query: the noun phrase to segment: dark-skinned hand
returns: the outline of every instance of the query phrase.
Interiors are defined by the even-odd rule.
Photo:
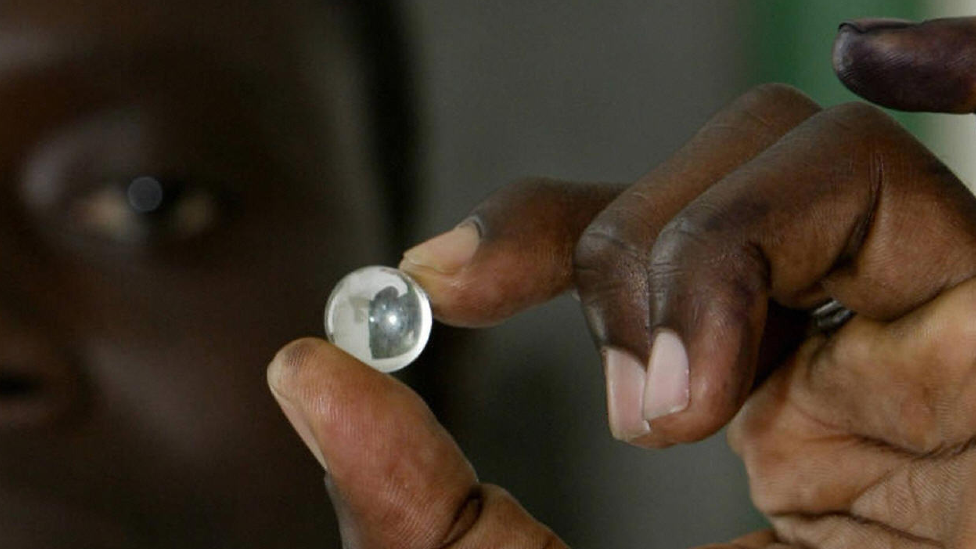
[[[617,438],[651,448],[703,439],[730,422],[729,441],[745,462],[755,503],[774,527],[715,548],[799,549],[935,547],[957,549],[976,547],[976,238],[976,200],[936,158],[880,110],[861,103],[823,109],[789,87],[770,85],[756,88],[721,111],[673,157],[631,186],[587,185],[534,179],[505,188],[480,205],[460,227],[406,253],[403,265],[429,291],[439,320],[461,326],[487,326],[574,288],[605,361],[610,429]],[[269,383],[290,421],[328,472],[327,481],[347,547],[389,549],[565,547],[501,488],[479,483],[470,465],[418,396],[393,378],[376,372],[323,341],[304,338],[283,348],[269,368]],[[901,109],[972,112],[976,106],[976,18],[913,23],[863,19],[842,25],[834,50],[835,69],[849,88],[876,103]],[[809,329],[809,311],[833,299],[857,313],[848,323],[831,332]]]

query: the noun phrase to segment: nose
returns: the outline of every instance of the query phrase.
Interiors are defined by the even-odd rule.
[[[40,427],[54,424],[68,417],[80,402],[80,380],[68,354],[54,344],[54,339],[37,325],[18,318],[0,302],[0,432]]]

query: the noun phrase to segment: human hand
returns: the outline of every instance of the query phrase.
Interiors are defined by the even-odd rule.
[[[778,535],[767,533],[742,547],[768,547],[782,538],[804,548],[863,547],[868,548],[931,547],[964,548],[976,546],[976,382],[973,358],[976,354],[976,326],[972,321],[976,279],[970,279],[916,310],[889,322],[857,316],[832,336],[814,335],[749,398],[729,430],[729,442],[745,461],[755,504],[771,521]],[[835,48],[835,68],[846,85],[875,102],[897,108],[965,113],[976,109],[972,68],[976,39],[976,18],[965,18],[912,25],[895,21],[856,21],[843,25]]]
[[[610,421],[614,434],[642,445],[659,446],[706,437],[735,414],[754,384],[755,374],[804,342],[802,326],[785,326],[784,334],[770,337],[771,315],[808,309],[832,296],[861,315],[828,341],[837,341],[867,321],[887,328],[890,320],[933,312],[916,308],[976,273],[976,209],[972,198],[932,156],[883,115],[862,105],[822,111],[797,93],[775,85],[754,91],[718,115],[676,156],[628,189],[540,182],[524,183],[501,192],[474,211],[477,234],[469,226],[425,249],[412,251],[406,265],[430,291],[440,318],[469,326],[494,322],[571,287],[573,279],[606,360]],[[303,437],[329,467],[331,488],[350,547],[420,547],[449,545],[503,546],[510,537],[513,546],[538,547],[561,543],[498,489],[477,485],[469,466],[416,397],[391,379],[370,372],[325,344],[305,341],[283,350],[269,371],[272,386]],[[755,486],[783,471],[747,452],[754,448],[778,448],[791,439],[751,428],[778,419],[789,426],[792,417],[755,420],[778,410],[763,400],[771,387],[802,396],[788,375],[823,335],[810,337],[757,394],[733,429]],[[809,517],[820,524],[828,538],[804,539],[805,532],[773,517],[782,539],[819,547],[838,540],[835,516]],[[841,470],[815,468],[829,489],[804,501],[822,502],[835,486],[856,485],[861,477]],[[740,540],[741,547],[765,547],[778,542],[771,533]],[[764,493],[773,501],[799,487],[781,480]],[[968,496],[962,491],[946,504],[965,512]],[[871,526],[898,528],[896,517],[881,516]],[[965,521],[957,521],[938,535],[966,532]],[[871,529],[861,542],[886,543]],[[865,363],[863,356],[845,363],[854,372]]]

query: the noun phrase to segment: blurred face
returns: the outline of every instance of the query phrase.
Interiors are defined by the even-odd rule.
[[[331,522],[317,466],[282,418],[266,387],[263,370],[277,348],[291,338],[320,333],[320,312],[331,283],[348,269],[383,258],[381,204],[363,132],[365,112],[353,40],[339,10],[300,1],[138,0],[31,0],[0,5],[0,449],[0,546],[5,548],[300,547],[327,547]]]

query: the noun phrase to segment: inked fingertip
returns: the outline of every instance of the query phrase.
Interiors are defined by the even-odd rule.
[[[922,111],[956,113],[971,113],[976,107],[973,76],[976,63],[976,20],[969,18],[936,19],[918,23],[900,19],[877,18],[852,20],[841,23],[832,52],[834,71],[845,86],[865,99],[882,106],[907,111]]]

